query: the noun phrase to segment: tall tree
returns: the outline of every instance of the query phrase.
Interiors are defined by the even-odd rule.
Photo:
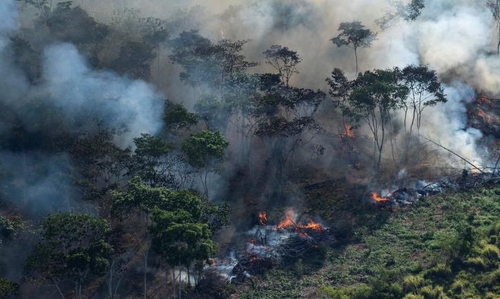
[[[284,86],[278,77],[269,74],[265,74],[261,76],[261,84],[259,94],[252,99],[253,105],[252,113],[257,121],[257,127],[254,133],[260,137],[269,148],[270,154],[268,166],[272,169],[277,191],[281,197],[283,194],[287,167],[298,149],[310,143],[316,135],[316,133],[322,130],[315,120],[314,116],[318,110],[326,94],[321,91]]]
[[[114,193],[115,202],[113,210],[121,215],[137,212],[150,216],[151,223],[148,221],[147,226],[152,242],[153,249],[162,255],[164,261],[173,268],[175,275],[175,268],[184,267],[191,269],[194,262],[199,261],[205,261],[209,256],[213,255],[215,250],[214,243],[211,239],[213,233],[227,223],[227,207],[210,204],[192,192],[184,190],[174,191],[164,187],[152,187],[146,184],[138,177],[134,177],[130,182],[127,192],[120,191]]]
[[[353,22],[342,22],[339,26],[338,31],[340,31],[339,35],[330,39],[337,47],[346,46],[354,48],[355,62],[355,69],[356,75],[358,72],[358,63],[357,48],[366,48],[370,47],[372,42],[376,39],[376,33],[372,32],[370,29],[366,29],[358,20]]]
[[[417,130],[417,137],[416,141],[418,146],[423,113],[425,109],[447,101],[444,91],[435,71],[429,69],[428,66],[421,66],[409,65],[401,70],[396,69],[399,84],[407,88],[408,92],[407,96],[403,98],[401,107],[404,112],[403,126],[407,135],[406,138],[404,153],[405,153],[405,163],[409,163],[409,151],[411,147],[411,143],[413,139],[414,130],[415,126]],[[417,164],[419,155],[417,154]],[[417,153],[419,153],[418,148]]]
[[[72,279],[75,285],[75,294],[77,298],[82,299],[82,285],[92,277],[104,276],[109,265],[108,259],[114,250],[106,240],[111,227],[105,220],[85,214],[61,213],[47,217],[42,223],[42,241],[37,247],[35,251],[28,259],[26,270],[29,276],[43,280],[52,280],[61,297],[65,298],[63,290],[59,286],[60,281]]]
[[[398,70],[395,71],[400,72],[398,76],[398,81],[409,90],[408,95],[403,102],[403,108],[405,113],[404,122],[405,130],[406,128],[411,135],[415,124],[418,132],[419,133],[422,123],[422,116],[424,109],[437,105],[439,103],[445,103],[447,100],[442,86],[435,71],[429,69],[428,66],[422,66],[408,65],[400,71]],[[410,120],[407,119],[409,111],[411,111]]]
[[[229,143],[220,133],[207,130],[203,130],[189,137],[182,142],[182,149],[188,159],[189,164],[199,171],[200,179],[204,190],[204,194],[208,197],[208,187],[207,180],[209,172],[215,172],[219,171],[224,159],[224,152]]]
[[[199,88],[204,86],[219,92],[219,97],[223,95],[225,85],[231,81],[238,74],[244,73],[249,68],[256,66],[258,63],[246,61],[244,56],[240,54],[244,45],[249,41],[245,40],[232,41],[227,39],[220,40],[215,44],[208,39],[199,35],[197,30],[183,32],[177,37],[172,39],[167,43],[172,53],[169,57],[172,63],[180,65],[183,69],[180,75],[180,79],[190,86]]]
[[[376,70],[372,71],[367,71],[359,75],[353,82],[348,84],[343,74],[338,71],[334,72],[335,76],[331,80],[332,93],[337,88],[339,94],[343,95],[343,88],[349,88],[346,98],[338,103],[344,115],[349,118],[354,122],[363,122],[368,126],[372,134],[377,155],[376,164],[376,170],[380,168],[382,153],[384,148],[387,132],[387,128],[393,117],[393,112],[401,105],[401,101],[408,95],[408,89],[404,86],[398,84],[397,77],[395,70]]]
[[[159,253],[167,264],[171,266],[174,282],[174,294],[175,292],[175,269],[183,267],[187,268],[188,280],[189,283],[192,266],[198,261],[205,262],[215,253],[215,242],[211,239],[212,233],[208,224],[201,221],[203,212],[202,209],[202,200],[197,196],[187,191],[180,191],[171,194],[167,201],[167,205],[164,209],[156,208],[153,212],[152,217],[153,223],[150,229],[153,240],[153,249]]]
[[[291,76],[299,73],[297,66],[302,60],[300,56],[296,52],[289,49],[280,45],[273,45],[268,49],[262,53],[265,54],[266,62],[277,70],[282,82],[288,87]]]

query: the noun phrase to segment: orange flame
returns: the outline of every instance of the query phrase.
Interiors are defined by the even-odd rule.
[[[305,229],[310,229],[316,231],[323,231],[324,229],[322,225],[311,220],[310,221],[307,225],[300,225],[297,227]]]
[[[295,215],[294,210],[290,208],[286,212],[285,219],[277,225],[277,229],[292,228],[296,230],[305,230],[324,231],[325,229],[322,225],[311,220],[306,224],[297,224],[295,220]]]
[[[285,220],[284,220],[277,225],[277,229],[281,229],[286,228],[291,226],[295,226],[295,222],[294,219],[295,217],[293,209],[288,209],[286,213]]]
[[[259,225],[263,226],[267,225],[268,218],[267,217],[267,213],[265,212],[259,212],[258,215],[258,219]]]
[[[376,201],[377,202],[385,202],[390,200],[386,197],[383,197],[379,195],[379,194],[375,192],[371,192],[371,195],[372,199]]]

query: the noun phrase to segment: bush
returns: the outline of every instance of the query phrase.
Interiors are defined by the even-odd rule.
[[[464,261],[464,265],[471,268],[478,270],[483,270],[487,268],[487,266],[483,258],[481,257],[471,257],[473,258],[469,258]]]
[[[485,244],[481,251],[481,255],[489,261],[491,262],[495,262],[499,260],[500,258],[500,250],[497,246],[490,244]]]
[[[349,299],[349,297],[345,294],[343,290],[334,289],[333,287],[329,286],[322,286],[320,289],[323,294],[324,298],[335,299]]]
[[[452,277],[452,272],[450,268],[446,265],[440,263],[435,266],[427,271],[426,272],[424,276],[427,279],[441,281],[445,280]]]
[[[425,297],[419,294],[415,294],[411,293],[412,294],[408,294],[403,297],[403,299],[426,299]]]
[[[419,275],[409,275],[411,276],[406,276],[403,280],[403,288],[404,292],[415,292],[422,286],[423,286],[425,281],[423,277]]]

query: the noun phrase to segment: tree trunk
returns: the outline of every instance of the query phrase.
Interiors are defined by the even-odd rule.
[[[146,249],[145,253],[144,254],[144,275],[143,279],[144,289],[143,298],[146,299],[147,299],[147,272],[148,264],[147,259],[148,261],[148,255],[149,249]]]
[[[57,283],[56,280],[53,278],[52,280],[58,292],[62,299],[65,299],[65,297],[58,285],[58,281]]]
[[[355,74],[357,77],[358,73],[358,62],[357,51],[357,47],[354,47],[355,63]]]
[[[113,286],[112,288],[113,282],[113,268],[115,263],[115,259],[113,259],[111,264],[109,268],[109,273],[108,290],[108,294],[110,299],[113,299]]]
[[[500,55],[500,28],[499,30],[499,40],[497,46],[497,55]]]
[[[176,283],[175,270],[175,266],[172,270],[173,287],[173,298],[177,297],[176,296]]]

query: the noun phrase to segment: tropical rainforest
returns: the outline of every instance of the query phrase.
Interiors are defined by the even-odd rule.
[[[94,299],[171,298],[360,298],[444,299],[449,298],[500,298],[500,0],[249,0],[0,0],[0,298],[90,298]]]

